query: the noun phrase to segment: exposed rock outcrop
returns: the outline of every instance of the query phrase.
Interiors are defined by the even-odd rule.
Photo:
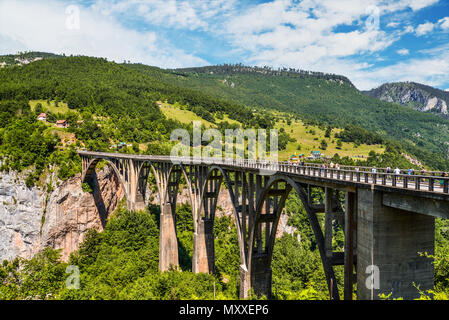
[[[47,193],[36,187],[27,188],[21,177],[16,173],[3,173],[0,183],[0,261],[17,257],[30,258],[45,247],[49,246],[61,250],[63,259],[67,260],[71,252],[77,249],[85,234],[89,228],[94,228],[100,231],[103,230],[107,216],[114,211],[124,193],[118,180],[111,169],[105,167],[98,175],[97,181],[98,185],[93,194],[82,191],[81,180],[79,174],[55,187],[53,192]]]
[[[28,189],[22,179],[15,172],[10,173],[2,173],[0,183],[0,260],[11,259],[17,256],[26,257],[30,257],[39,250],[39,243],[41,220],[45,205],[45,193],[36,188]]]
[[[419,111],[426,112],[430,111],[445,117],[449,116],[448,110],[449,96],[448,92],[413,82],[400,82],[398,83],[389,83],[372,90],[362,92],[365,94],[378,99],[389,102],[395,102],[404,105],[409,105]]]
[[[56,192],[52,193],[47,206],[40,244],[41,247],[51,246],[56,249],[62,249],[62,258],[66,260],[71,252],[78,249],[79,245],[83,240],[87,230],[93,228],[102,231],[106,223],[107,218],[116,208],[120,200],[123,196],[124,192],[120,183],[113,171],[108,167],[99,172],[93,194],[82,191],[81,179],[78,175],[66,181],[60,185]]]

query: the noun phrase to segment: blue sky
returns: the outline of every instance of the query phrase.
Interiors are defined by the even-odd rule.
[[[404,81],[414,81],[434,86],[444,90],[449,89],[449,0],[274,0],[267,1],[247,0],[120,0],[105,1],[99,0],[74,1],[0,0],[0,54],[14,53],[27,50],[106,57],[110,60],[138,62],[165,68],[197,66],[239,62],[249,65],[268,65],[274,67],[288,67],[346,75],[360,89],[370,89],[385,82]]]

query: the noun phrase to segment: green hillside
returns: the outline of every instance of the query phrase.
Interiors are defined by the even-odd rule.
[[[378,144],[371,145],[363,144],[356,146],[351,142],[341,142],[340,146],[334,135],[341,133],[342,129],[334,129],[330,131],[329,137],[326,137],[326,129],[318,126],[304,124],[302,120],[294,120],[287,123],[288,114],[282,113],[273,113],[278,119],[273,127],[288,134],[291,139],[282,150],[279,150],[279,159],[285,161],[289,159],[292,154],[298,155],[302,154],[309,156],[313,150],[319,150],[326,156],[333,157],[336,153],[342,157],[349,157],[358,160],[368,158],[370,151],[380,153],[384,153],[385,149],[382,145]],[[214,123],[204,120],[193,112],[186,109],[186,107],[177,103],[173,105],[166,103],[162,103],[160,109],[167,118],[176,120],[182,123],[188,124],[194,121],[201,121],[206,128],[212,127],[217,128],[216,124],[225,121],[232,124],[243,126],[239,121],[229,119],[225,114],[222,120],[215,118]],[[320,144],[324,139],[328,145],[325,150],[320,149]]]
[[[293,113],[298,115],[307,122],[323,123],[342,128],[350,124],[356,124],[380,135],[385,138],[397,140],[409,153],[435,168],[444,169],[449,169],[447,158],[449,131],[449,121],[434,115],[412,110],[408,107],[381,101],[367,96],[360,92],[348,81],[343,77],[322,74],[314,75],[287,72],[279,73],[242,70],[240,66],[233,68],[227,66],[198,68],[174,70],[163,70],[142,65],[126,65],[131,68],[174,85],[199,90],[210,95],[242,103],[252,107],[283,111]]]
[[[397,153],[393,158],[399,159],[402,147],[410,154],[424,163],[428,168],[449,169],[446,157],[449,121],[429,114],[424,114],[398,105],[381,102],[363,95],[345,78],[340,76],[293,71],[276,72],[272,71],[256,72],[246,69],[234,72],[219,67],[172,71],[140,65],[117,64],[99,58],[83,57],[61,57],[57,59],[43,59],[26,65],[0,69],[0,155],[3,159],[3,167],[19,170],[35,165],[34,181],[48,164],[53,162],[67,167],[59,177],[66,178],[80,169],[70,161],[77,161],[74,147],[84,147],[89,150],[117,151],[112,147],[122,141],[134,147],[125,148],[120,152],[141,152],[157,154],[168,154],[171,146],[170,135],[174,128],[192,129],[191,120],[202,119],[205,126],[218,126],[222,131],[227,124],[247,128],[283,128],[280,137],[280,153],[282,160],[294,153],[308,154],[326,144],[322,149],[327,156],[365,156],[372,150],[381,154],[387,144],[393,145]],[[67,129],[55,130],[54,126],[45,125],[36,120],[39,103],[52,123],[59,119],[67,119],[71,126]],[[377,134],[355,128],[342,129],[352,122]],[[332,134],[328,137],[323,136],[328,127]],[[390,144],[391,139],[399,141],[400,145]],[[164,102],[161,109],[157,104],[158,100]],[[342,131],[345,137],[337,137]],[[384,165],[386,161],[372,165]],[[70,149],[66,147],[70,139]]]

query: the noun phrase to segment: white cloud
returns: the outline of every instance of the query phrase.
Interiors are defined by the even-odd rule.
[[[28,50],[95,56],[103,57],[120,62],[127,60],[165,67],[179,67],[187,65],[203,65],[207,62],[172,46],[170,43],[159,37],[157,33],[150,31],[141,32],[125,28],[114,19],[97,11],[79,6],[80,12],[80,28],[71,30],[66,27],[67,14],[65,13],[66,5],[60,2],[48,1],[44,4],[39,1],[17,1],[5,0],[0,2],[0,53],[7,53]]]
[[[447,74],[449,74],[449,52],[446,45],[428,52],[427,58],[411,58],[389,66],[370,69],[361,69],[349,76],[351,80],[358,84],[360,89],[368,89],[376,87],[385,82],[408,81],[412,81],[425,84],[436,87],[447,85]]]
[[[403,56],[408,55],[409,55],[410,51],[409,53],[409,50],[404,48],[404,49],[397,50],[397,52],[398,54]]]
[[[434,4],[438,2],[440,0],[403,0],[405,1],[400,1],[400,2],[409,7],[414,11],[417,11],[424,8]]]
[[[400,23],[398,22],[391,22],[387,24],[387,27],[392,28],[397,28],[395,27],[399,26]]]
[[[443,30],[445,30],[449,29],[449,17],[445,17],[445,18],[439,20],[438,23]]]
[[[422,36],[432,31],[435,27],[435,25],[434,24],[430,22],[426,22],[426,23],[418,25],[418,26],[416,29],[416,35],[418,36]]]
[[[92,5],[92,9],[104,15],[125,14],[128,16],[134,16],[143,18],[147,23],[175,29],[192,30],[207,30],[210,28],[214,18],[229,14],[234,8],[236,0],[135,0],[121,0],[109,1],[101,0]]]
[[[410,26],[407,26],[405,27],[403,32],[405,33],[403,34],[411,33],[415,32],[415,31],[414,27],[409,25]]]

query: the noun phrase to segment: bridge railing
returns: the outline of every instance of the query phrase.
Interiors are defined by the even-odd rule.
[[[280,171],[320,177],[352,182],[365,183],[409,189],[437,192],[449,193],[449,177],[422,175],[396,174],[394,173],[353,170],[330,168],[324,168],[316,166],[303,165],[281,164],[280,167]]]
[[[317,164],[305,163],[304,165],[285,162],[272,162],[264,160],[237,159],[217,158],[204,158],[161,156],[148,156],[138,155],[118,154],[117,157],[156,161],[161,161],[188,164],[226,165],[241,168],[245,168],[288,173],[319,177],[335,180],[379,185],[406,189],[426,191],[449,194],[449,177],[444,177],[442,172],[428,172],[424,175],[409,175],[406,170],[401,170],[399,174],[389,172],[384,168],[376,168],[375,172],[369,167],[343,166],[336,168],[322,167],[322,164]],[[114,157],[114,154],[106,153],[101,153],[79,152],[89,156],[108,157]]]
[[[340,169],[352,170],[356,170],[356,168],[361,171],[367,171],[372,172],[370,171],[374,168],[372,167],[360,166],[355,166],[339,165]],[[426,171],[415,170],[413,175],[415,175],[415,173],[419,173],[424,172],[425,177],[426,176],[431,176],[440,177],[445,173],[442,171],[430,171],[424,170]],[[322,163],[311,163],[305,162],[306,167],[307,166],[318,167],[322,167]],[[378,167],[380,168],[376,168],[376,171],[380,173],[382,172],[384,173],[388,173],[386,168]],[[400,170],[400,174],[408,174],[409,169],[398,169]],[[279,162],[281,163],[290,164],[288,163],[290,162],[287,161],[283,162]],[[326,167],[329,168],[329,164],[326,164]],[[390,169],[390,173],[392,173],[393,169]],[[289,163],[292,165],[296,165],[294,162],[293,164]]]

